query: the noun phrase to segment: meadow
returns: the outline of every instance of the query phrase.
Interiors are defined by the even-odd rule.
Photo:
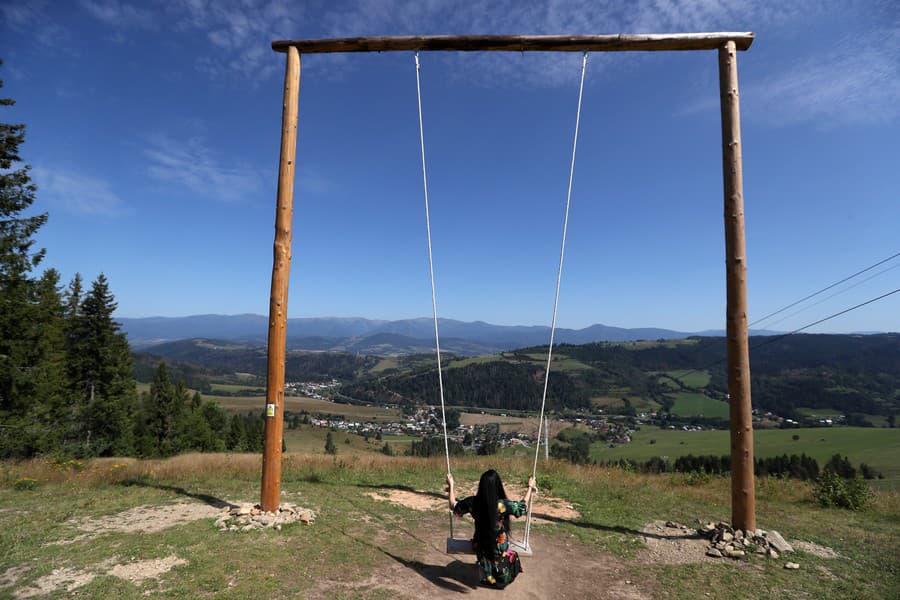
[[[443,487],[444,458],[420,459],[376,455],[336,456],[289,453],[284,458],[282,499],[315,511],[313,525],[293,524],[282,529],[223,534],[213,526],[216,508],[226,503],[258,500],[260,460],[256,455],[185,455],[166,460],[99,459],[83,464],[55,464],[39,460],[1,465],[0,494],[0,595],[11,597],[34,595],[138,599],[150,594],[176,598],[294,597],[332,599],[445,598],[467,593],[474,598],[499,596],[496,591],[477,589],[471,557],[443,554],[448,529]],[[757,483],[757,518],[761,528],[778,530],[801,550],[774,560],[756,555],[733,561],[704,558],[700,540],[676,556],[652,550],[678,541],[675,535],[648,533],[648,524],[671,519],[690,525],[729,518],[729,481],[725,478],[693,479],[680,475],[652,476],[551,461],[540,465],[535,517],[547,517],[533,527],[534,557],[523,559],[525,572],[507,592],[522,598],[694,598],[699,597],[868,599],[900,596],[900,494],[880,491],[866,512],[822,508],[813,502],[809,485],[792,481],[762,480]],[[484,468],[497,467],[510,485],[526,480],[530,463],[517,458],[454,458],[453,471],[462,491],[471,489]],[[183,515],[139,532],[127,527],[123,516],[139,514],[149,524],[151,515]],[[551,517],[540,503],[551,494],[577,512],[566,518]],[[802,565],[796,572],[783,569],[786,559]],[[15,484],[25,477],[36,482],[27,489]],[[391,500],[399,496],[417,501],[404,503]]]
[[[296,412],[307,412],[312,414],[335,415],[354,419],[361,421],[372,421],[376,422],[395,421],[400,420],[400,410],[396,409],[374,406],[355,405],[336,403],[324,400],[298,396],[285,396],[285,411]],[[265,396],[243,396],[239,397],[204,395],[204,400],[214,400],[224,409],[234,412],[263,411],[265,407]]]
[[[757,458],[804,453],[816,459],[822,467],[832,455],[837,453],[847,456],[855,466],[863,462],[884,474],[884,479],[871,482],[876,487],[900,491],[900,429],[840,427],[829,428],[769,429],[754,431],[754,452]],[[602,443],[592,444],[591,456],[598,461],[609,461],[623,458],[643,461],[655,456],[667,456],[672,459],[685,455],[724,455],[730,453],[730,433],[723,430],[690,431],[662,429],[651,426],[643,426],[633,435],[631,444],[616,445],[613,449]]]

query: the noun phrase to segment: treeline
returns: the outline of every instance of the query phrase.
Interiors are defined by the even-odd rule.
[[[76,275],[63,291],[60,273],[51,267],[38,276],[35,272],[45,257],[45,250],[34,248],[34,235],[48,221],[47,213],[31,214],[37,189],[30,177],[30,167],[22,162],[18,151],[25,138],[25,125],[0,123],[0,457],[27,457],[45,453],[61,453],[76,456],[125,455],[135,452],[134,420],[135,391],[129,347],[112,316],[116,306],[106,278],[101,273],[86,292],[80,275]],[[11,106],[15,101],[0,98],[0,106]]]
[[[208,379],[236,372],[248,373],[257,377],[262,385],[267,373],[267,359],[266,348],[240,345],[230,342],[201,339],[193,339],[166,343],[151,347],[144,352],[136,352],[136,363],[140,365],[157,364],[160,359],[164,359],[197,389]],[[285,362],[285,377],[287,381],[327,381],[333,379],[344,381],[352,380],[365,370],[375,366],[379,359],[371,356],[358,356],[347,353],[288,351]],[[138,381],[152,381],[152,371],[143,368],[135,371]]]
[[[202,400],[199,394],[189,395],[183,381],[173,385],[164,364],[158,366],[150,392],[137,396],[130,348],[113,315],[117,306],[106,277],[101,273],[85,291],[81,275],[77,273],[64,289],[59,272],[52,268],[37,274],[46,250],[34,248],[34,235],[48,221],[47,213],[31,214],[37,190],[30,177],[30,167],[22,163],[18,150],[25,137],[25,125],[0,123],[0,458],[24,458],[42,455],[84,458],[99,456],[166,456],[186,450],[256,449],[261,443],[261,417],[231,419],[216,405]],[[0,98],[0,106],[11,106],[14,101]]]
[[[163,362],[157,367],[155,379],[148,392],[142,393],[135,416],[135,455],[144,458],[155,458],[166,457],[185,452],[219,452],[223,451],[252,452],[261,452],[264,441],[264,418],[262,412],[230,415],[215,402],[203,400],[199,392],[190,393],[181,379],[174,384],[169,375],[167,365]]]
[[[842,335],[798,334],[783,338],[752,337],[750,346],[753,405],[786,417],[798,418],[797,408],[832,408],[850,416],[862,414],[890,416],[900,411],[900,333],[869,335]],[[660,390],[641,380],[641,374],[664,371],[682,371],[701,370],[709,372],[711,378],[705,392],[722,398],[727,391],[725,340],[721,338],[692,337],[690,343],[666,344],[633,347],[625,344],[599,343],[580,345],[559,345],[558,352],[601,369],[607,369],[621,375],[638,395],[661,401]],[[854,424],[864,424],[858,417]]]
[[[865,463],[860,464],[859,470],[853,467],[848,458],[837,454],[833,455],[821,472],[818,462],[804,453],[763,458],[755,458],[754,463],[754,476],[759,477],[777,477],[816,481],[823,471],[834,473],[845,479],[852,479],[859,475],[865,479],[879,478],[883,476]],[[696,456],[689,454],[672,460],[667,457],[654,456],[645,461],[626,459],[598,462],[599,466],[616,467],[632,471],[655,474],[664,473],[696,473],[714,475],[731,473],[731,455],[704,455]]]
[[[531,366],[500,361],[494,361],[445,370],[443,376],[445,403],[458,406],[471,406],[515,410],[536,410],[540,408],[543,385],[543,370],[537,371]],[[437,371],[433,368],[410,374],[396,375],[360,381],[343,386],[340,393],[358,400],[369,402],[406,402],[412,404],[436,404],[440,403]],[[590,406],[590,388],[564,372],[551,373],[548,388],[547,409],[586,408]]]

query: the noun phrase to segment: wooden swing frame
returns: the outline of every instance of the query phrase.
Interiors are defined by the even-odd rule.
[[[755,509],[753,441],[748,334],[746,265],[740,113],[736,52],[748,50],[755,37],[749,31],[704,33],[590,35],[490,35],[367,37],[273,41],[272,49],[286,54],[281,143],[277,195],[274,250],[269,313],[265,438],[262,466],[261,506],[264,511],[277,511],[280,499],[287,311],[292,241],[293,194],[297,140],[301,54],[323,53],[414,51],[612,52],[635,51],[685,51],[716,50],[718,55],[721,117],[726,265],[726,329],[732,472],[732,524],[735,528],[753,531],[756,527]]]

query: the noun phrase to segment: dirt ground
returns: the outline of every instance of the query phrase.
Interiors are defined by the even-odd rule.
[[[419,511],[439,511],[448,509],[447,500],[423,491],[411,491],[387,488],[368,493],[369,497],[379,501],[386,501]],[[533,500],[532,519],[533,524],[544,524],[557,522],[561,520],[576,520],[581,516],[574,506],[564,499],[551,496],[539,495]],[[508,485],[505,488],[509,497],[514,499],[523,497],[525,492],[524,486]]]
[[[500,591],[479,586],[474,556],[465,555],[449,556],[443,550],[447,532],[435,531],[424,540],[428,543],[414,551],[395,554],[381,550],[396,562],[363,580],[352,583],[324,582],[318,591],[308,596],[311,600],[321,600],[334,597],[337,591],[352,595],[354,591],[376,588],[390,591],[397,598],[459,598],[462,594],[471,599],[488,598],[496,599],[505,593],[526,600],[544,600],[550,598],[565,600],[601,598],[615,600],[641,600],[655,597],[649,588],[637,582],[624,562],[610,556],[598,556],[577,544],[549,538],[539,534],[533,535],[534,556],[521,558],[524,571],[506,590]]]
[[[521,557],[524,571],[506,591],[522,599],[592,599],[635,600],[658,597],[660,592],[652,580],[637,578],[635,569],[644,564],[678,564],[723,561],[705,556],[708,543],[690,526],[657,521],[648,524],[638,533],[645,545],[634,561],[618,558],[557,535],[548,535],[555,522],[578,519],[580,515],[573,505],[561,498],[541,496],[535,502],[532,522],[543,525],[532,533],[533,557]],[[479,586],[474,556],[445,554],[447,530],[436,527],[419,529],[414,550],[392,550],[390,541],[396,532],[385,531],[370,548],[392,559],[387,568],[380,569],[365,579],[348,582],[323,581],[306,596],[312,599],[330,599],[339,591],[350,596],[375,589],[386,590],[398,598],[451,598],[464,594],[472,598],[497,598],[501,592]],[[188,564],[186,559],[173,555],[166,558],[140,561],[114,557],[82,569],[60,568],[24,587],[15,588],[29,567],[14,567],[0,574],[0,592],[10,590],[14,598],[29,598],[62,591],[71,593],[101,575],[112,575],[139,585],[146,580],[159,578],[177,566]],[[83,531],[76,539],[111,531],[156,531],[201,519],[210,519],[219,514],[220,508],[199,503],[188,502],[163,506],[142,506],[114,515],[68,523],[75,529]],[[435,496],[432,492],[391,489],[381,489],[365,494],[378,501],[388,501],[414,510],[440,513],[446,511],[446,500]],[[808,542],[791,540],[796,549],[827,558],[841,558],[834,550]],[[525,491],[510,485],[508,492],[513,498]],[[827,568],[819,567],[823,577],[833,576]]]

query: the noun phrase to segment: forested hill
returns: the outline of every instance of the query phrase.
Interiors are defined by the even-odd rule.
[[[750,340],[753,401],[754,407],[790,418],[807,409],[827,409],[845,414],[881,415],[882,420],[900,411],[900,334],[866,335],[795,335],[783,338],[755,337]],[[585,409],[627,399],[626,406],[667,412],[683,393],[723,401],[727,390],[724,337],[695,337],[683,340],[565,345],[556,346],[547,399],[551,408]],[[342,382],[341,398],[363,402],[437,403],[437,375],[432,356],[426,354],[384,358],[337,353],[291,351],[287,359],[287,380],[318,380],[336,378]],[[445,358],[445,399],[450,405],[505,409],[536,409],[540,402],[547,347],[531,347],[479,358]],[[214,375],[239,372],[265,378],[265,348],[206,340],[187,340],[153,348],[153,355],[136,354],[139,376],[161,358],[175,362],[172,369],[198,381]]]

